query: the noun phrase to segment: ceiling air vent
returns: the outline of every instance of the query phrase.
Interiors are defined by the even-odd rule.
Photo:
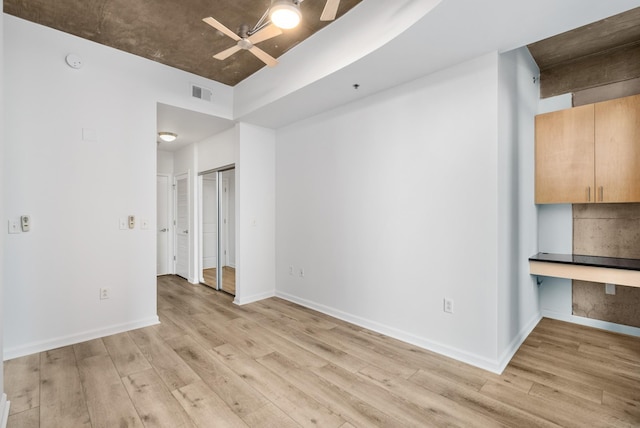
[[[212,100],[212,90],[208,88],[191,84],[191,96],[205,101],[211,102]]]

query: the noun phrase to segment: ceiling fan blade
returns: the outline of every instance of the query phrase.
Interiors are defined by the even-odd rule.
[[[212,57],[219,60],[224,60],[240,50],[242,49],[237,45],[220,52]]]
[[[254,46],[248,50],[258,58],[264,62],[267,66],[272,67],[276,66],[278,62],[276,59],[259,48],[255,46]]]
[[[337,10],[339,6],[340,0],[327,0],[320,19],[322,21],[330,21],[336,19]]]
[[[205,22],[214,28],[220,31],[234,40],[237,41],[241,39],[239,36],[222,24],[218,21],[211,17],[208,17],[203,19],[204,23]]]
[[[282,30],[274,25],[270,24],[265,27],[249,37],[247,38],[252,44],[256,44],[279,35],[282,34]]]

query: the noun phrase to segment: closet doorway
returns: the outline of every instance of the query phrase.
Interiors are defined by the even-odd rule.
[[[235,168],[231,166],[219,170],[209,171],[200,174],[200,189],[201,249],[201,270],[200,281],[204,284],[217,290],[221,290],[233,295],[236,293],[236,236],[235,213]]]

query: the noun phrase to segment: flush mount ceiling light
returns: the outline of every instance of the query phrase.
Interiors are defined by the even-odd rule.
[[[272,0],[269,15],[270,21],[276,26],[283,29],[290,29],[296,27],[299,23],[301,19],[301,15],[299,3],[299,0]]]
[[[159,132],[158,134],[159,138],[165,142],[171,142],[177,139],[177,134],[169,132]]]

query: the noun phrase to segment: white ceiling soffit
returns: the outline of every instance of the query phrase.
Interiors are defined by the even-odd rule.
[[[332,59],[324,59],[329,63],[322,71],[326,74],[314,81],[310,76],[320,74],[314,70],[318,39],[327,45],[322,54],[342,49],[344,41],[339,38],[350,38],[349,34],[369,25],[373,30],[381,28],[371,24],[360,10],[366,6],[388,4],[392,2],[373,0],[365,0],[331,26],[327,27],[284,55],[280,59],[287,72],[272,75],[264,69],[235,87],[236,119],[271,128],[278,128],[360,98],[491,52],[504,52],[637,7],[637,0],[620,0],[604,2],[600,0],[540,0],[533,2],[506,0],[442,0],[441,5],[431,1],[431,10],[407,30],[373,52],[353,61],[355,54],[350,54],[351,63],[347,65],[348,59],[343,56],[339,68]],[[351,18],[345,28],[335,34],[329,31],[335,26],[348,21],[344,18]],[[427,2],[405,2],[405,11],[418,4],[425,6]],[[351,86],[356,83],[361,86],[356,90]],[[251,97],[251,91],[255,91],[255,98]],[[327,72],[331,67],[335,72]]]
[[[335,22],[314,34],[303,42],[280,57],[278,67],[269,69],[264,68],[234,87],[234,117],[240,117],[267,105],[341,69],[369,54],[399,35],[440,3],[441,0],[364,0]]]
[[[202,113],[160,103],[157,103],[157,132],[169,132],[176,133],[178,136],[176,140],[172,142],[163,142],[158,139],[158,150],[167,151],[176,151],[190,144],[199,142],[209,137],[231,128],[235,125],[234,121]]]

